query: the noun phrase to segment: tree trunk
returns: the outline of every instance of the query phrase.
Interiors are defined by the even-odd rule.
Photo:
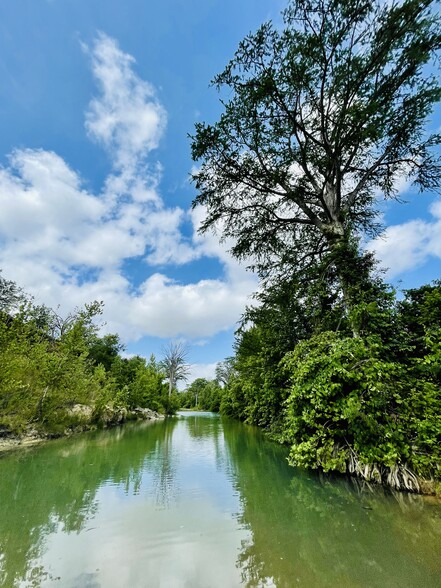
[[[326,235],[330,247],[332,259],[340,285],[345,312],[352,331],[353,337],[360,337],[360,329],[358,323],[354,318],[353,311],[355,307],[360,301],[360,295],[363,289],[363,285],[368,283],[369,277],[365,264],[361,264],[361,257],[356,244],[348,235],[344,230],[342,223],[336,222],[330,226],[330,230]]]
[[[43,404],[48,392],[49,388],[50,387],[46,386],[43,391],[43,393],[39,400],[38,404],[37,405],[37,420],[42,421],[43,419]]]

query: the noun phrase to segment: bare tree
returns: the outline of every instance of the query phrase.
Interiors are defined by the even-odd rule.
[[[160,363],[160,365],[169,381],[169,397],[178,381],[187,379],[190,372],[190,366],[187,361],[189,352],[189,348],[187,344],[180,342],[171,342],[163,348],[163,358]]]
[[[215,373],[217,382],[223,386],[227,387],[233,375],[234,371],[234,365],[233,367],[234,358],[230,357],[222,361],[217,364]]]

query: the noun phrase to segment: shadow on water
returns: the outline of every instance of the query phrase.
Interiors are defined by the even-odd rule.
[[[193,576],[180,575],[173,585],[203,588],[207,586],[233,586],[291,588],[295,586],[369,588],[407,587],[430,588],[441,585],[441,507],[426,503],[421,497],[402,494],[395,497],[378,487],[360,487],[343,478],[324,477],[291,468],[286,463],[286,449],[268,441],[259,430],[207,413],[186,413],[182,416],[155,423],[144,423],[52,442],[43,446],[7,455],[0,459],[0,583],[1,587],[53,585],[97,588],[108,584],[94,567],[81,569],[75,559],[73,580],[58,579],[50,564],[44,564],[50,538],[81,534],[82,549],[86,550],[98,519],[105,491],[111,509],[129,503],[134,510],[120,510],[118,522],[128,514],[134,517],[126,522],[120,545],[144,542],[140,548],[143,558],[136,554],[125,566],[140,566],[133,587],[145,585],[146,564],[156,571],[162,562],[175,566],[170,548],[182,545],[187,558],[193,558],[193,568],[184,560],[179,563]],[[97,537],[102,541],[113,528],[113,518]],[[164,586],[163,567],[154,585]],[[221,584],[219,569],[231,579]],[[151,510],[140,512],[148,500],[152,502]],[[128,557],[122,553],[114,557]]]
[[[341,477],[324,476],[289,467],[286,462],[287,452],[284,448],[267,441],[259,430],[233,422],[224,423],[224,432],[232,468],[234,483],[241,497],[242,511],[239,516],[240,522],[250,530],[250,540],[243,542],[237,564],[242,573],[242,581],[247,587],[270,586],[289,588],[298,585],[310,587],[428,587],[441,586],[441,507],[428,504],[423,497],[402,493],[394,496],[378,486],[363,486]]]

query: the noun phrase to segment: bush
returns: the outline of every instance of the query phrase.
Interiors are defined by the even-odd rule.
[[[294,351],[285,357],[283,366],[292,384],[286,404],[285,427],[283,439],[291,445],[290,462],[295,465],[354,473],[367,479],[386,483],[394,487],[415,490],[419,488],[418,477],[439,477],[441,429],[438,412],[441,405],[439,388],[431,381],[422,379],[416,372],[416,367],[388,361],[381,342],[373,337],[364,339],[344,337],[332,332],[324,332],[298,345]]]

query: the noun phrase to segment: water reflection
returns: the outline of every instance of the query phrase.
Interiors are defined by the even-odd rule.
[[[411,586],[428,587],[441,586],[441,508],[428,505],[422,497],[400,494],[397,499],[378,487],[360,488],[341,478],[320,477],[284,466],[285,449],[267,443],[257,431],[230,423],[225,428],[225,437],[234,469],[234,476],[242,503],[241,523],[250,529],[251,537],[242,546],[238,561],[244,584],[249,587],[272,585],[282,588],[291,588],[296,585],[327,587],[366,587]]]
[[[258,430],[208,414],[190,414],[158,423],[145,423],[54,442],[32,450],[16,452],[0,459],[0,586],[132,587],[155,586],[203,588],[264,587],[359,587],[417,586],[423,588],[441,585],[441,507],[427,504],[420,498],[399,494],[399,500],[376,489],[360,490],[341,479],[333,480],[296,471],[286,465],[286,450],[267,441]]]
[[[166,419],[163,428],[163,434],[160,440],[156,443],[155,450],[155,462],[158,466],[154,468],[153,475],[156,503],[160,508],[169,508],[174,500],[177,498],[178,490],[175,479],[176,473],[178,456],[176,448],[173,447],[173,432],[177,422],[177,419]]]
[[[84,435],[80,437],[52,442],[44,446],[16,452],[12,455],[5,455],[0,461],[0,552],[2,556],[0,563],[0,586],[14,586],[24,579],[37,587],[43,579],[51,579],[52,575],[35,563],[46,549],[46,538],[53,533],[78,533],[88,529],[89,523],[97,514],[99,507],[97,496],[98,489],[105,484],[117,486],[128,496],[140,494],[144,470],[153,469],[156,482],[155,493],[159,500],[165,500],[166,489],[160,487],[162,478],[160,472],[170,455],[164,460],[161,453],[162,441],[171,437],[176,421],[170,418],[166,423],[148,423]],[[120,451],[125,443],[130,447],[130,451]],[[153,434],[141,434],[147,430]]]

